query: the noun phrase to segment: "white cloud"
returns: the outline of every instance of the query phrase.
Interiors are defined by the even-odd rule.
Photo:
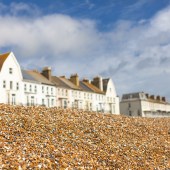
[[[20,2],[18,3],[13,2],[8,5],[6,5],[0,2],[0,14],[3,15],[7,15],[11,16],[9,15],[17,16],[22,14],[23,15],[29,15],[33,17],[33,16],[37,16],[41,14],[41,12],[38,8],[38,7],[33,4],[28,4]]]
[[[170,9],[169,7],[157,13],[151,20],[142,20],[137,23],[129,21],[119,21],[110,32],[102,32],[97,29],[96,22],[89,19],[77,19],[69,16],[57,14],[33,17],[21,17],[17,15],[0,15],[0,48],[3,49],[3,47],[13,49],[16,56],[23,66],[31,68],[42,67],[45,65],[52,65],[55,74],[60,75],[66,74],[67,75],[77,72],[82,76],[88,76],[90,77],[100,73],[101,75],[112,77],[115,82],[119,94],[136,91],[143,91],[168,96],[170,99],[170,89],[168,89],[170,70]],[[29,6],[22,5],[14,10],[17,11],[28,10]],[[5,7],[0,3],[0,9]]]

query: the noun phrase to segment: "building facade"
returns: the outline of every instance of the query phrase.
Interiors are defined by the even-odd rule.
[[[77,74],[69,76],[71,77],[69,79],[64,76],[58,77],[52,75],[51,72],[52,72],[50,67],[46,67],[40,72],[36,70],[24,70],[20,68],[20,66],[12,52],[0,55],[0,103],[29,106],[34,106],[43,105],[49,107],[75,108],[84,110],[102,112],[115,114],[119,114],[119,97],[117,97],[115,87],[111,79],[103,79],[100,77],[96,77],[91,81],[86,79],[82,80],[79,80],[79,76]]]
[[[125,115],[128,116],[133,116],[150,117],[170,117],[170,103],[167,102],[165,97],[150,95],[146,93],[142,92],[138,92],[140,93],[136,93],[124,94],[120,103],[120,113]]]

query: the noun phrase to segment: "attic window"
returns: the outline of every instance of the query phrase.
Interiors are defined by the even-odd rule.
[[[13,70],[12,68],[9,68],[9,74],[12,74]]]

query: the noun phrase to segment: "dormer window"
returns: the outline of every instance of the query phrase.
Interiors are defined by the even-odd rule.
[[[12,74],[13,73],[13,69],[11,68],[9,68],[9,74]]]

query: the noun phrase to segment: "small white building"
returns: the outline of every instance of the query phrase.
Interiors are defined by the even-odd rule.
[[[167,102],[165,97],[150,95],[146,93],[142,92],[137,92],[139,93],[134,93],[124,94],[120,103],[120,113],[129,116],[134,116],[151,117],[170,117],[170,103]]]
[[[22,104],[22,99],[24,98],[23,85],[23,79],[21,71],[20,66],[17,61],[13,53],[11,52],[12,53],[8,53],[1,55],[0,56],[0,103],[16,104],[18,105]]]
[[[0,55],[0,103],[4,103],[8,104],[30,106],[34,106],[43,105],[49,107],[56,107],[54,106],[65,108],[75,108],[84,110],[102,112],[114,114],[119,114],[119,97],[117,97],[115,87],[111,79],[103,79],[100,77],[95,77],[92,81],[85,79],[80,82],[78,74],[73,75],[72,74],[68,80],[65,76],[58,77],[52,76],[50,67],[44,67],[41,73],[36,70],[24,70],[20,68],[20,66],[12,52]]]

